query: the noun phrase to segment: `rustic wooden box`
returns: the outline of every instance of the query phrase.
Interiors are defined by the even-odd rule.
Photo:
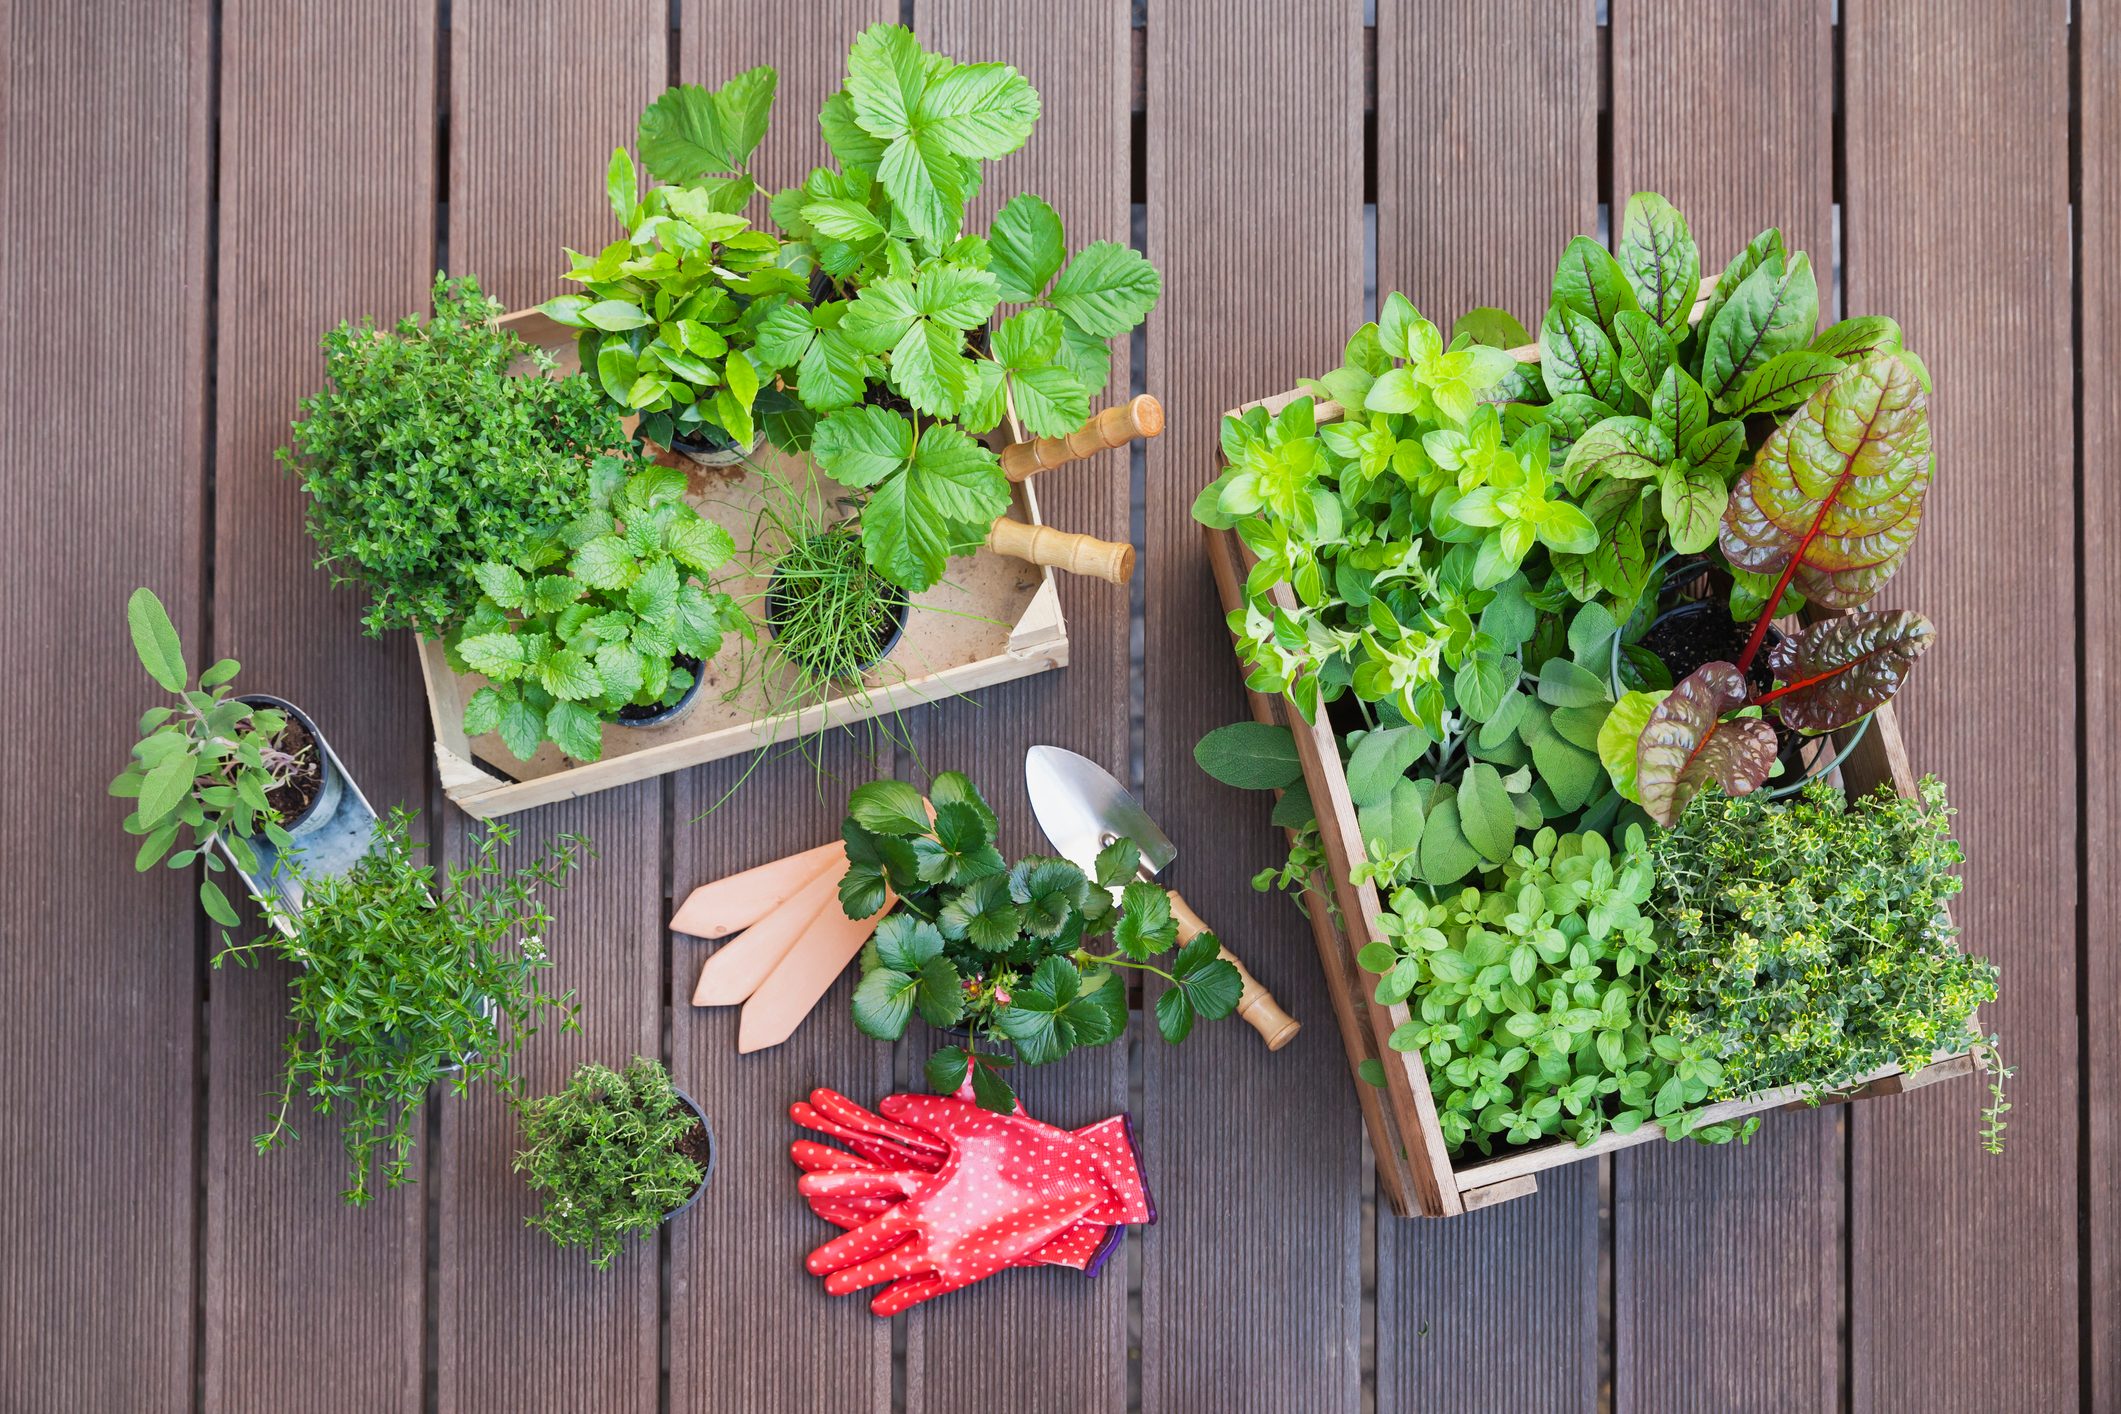
[[[571,763],[548,741],[528,763],[514,758],[494,735],[468,738],[462,728],[464,704],[484,679],[451,672],[440,643],[422,640],[420,651],[440,779],[447,796],[470,815],[487,818],[606,789],[1066,665],[1069,645],[1053,571],[986,550],[954,563],[946,581],[915,597],[900,644],[859,686],[845,686],[797,711],[772,711],[767,704],[784,700],[789,669],[771,654],[763,621],[756,645],[734,637],[704,670],[700,694],[686,715],[665,727],[637,728],[605,725],[603,758],[594,763]],[[670,458],[690,476],[692,503],[746,544],[763,502],[762,478],[740,465],[714,469]],[[562,374],[578,369],[573,330],[533,310],[508,315],[499,322],[553,355]],[[754,459],[796,487],[811,486],[819,500],[833,497],[837,484],[814,472],[808,461],[762,447]],[[764,578],[731,577],[723,585],[762,620]],[[1042,524],[1035,492],[1028,481],[1014,486],[1016,519]]]
[[[1376,886],[1351,882],[1351,868],[1364,859],[1364,846],[1332,727],[1325,719],[1308,725],[1283,697],[1247,690],[1255,720],[1291,727],[1331,874],[1311,878],[1304,901],[1379,1171],[1380,1190],[1398,1216],[1450,1217],[1536,1192],[1538,1172],[1645,1142],[1667,1142],[1658,1127],[1647,1124],[1627,1136],[1608,1131],[1585,1147],[1561,1137],[1490,1156],[1448,1154],[1421,1057],[1389,1049],[1385,1039],[1412,1015],[1408,1004],[1385,1006],[1374,999],[1377,978],[1357,966],[1357,952],[1379,936],[1376,923],[1384,908]],[[1854,795],[1889,781],[1901,795],[1913,796],[1917,784],[1891,706],[1880,709],[1839,769],[1843,785]],[[1969,1052],[1945,1055],[1912,1075],[1893,1065],[1873,1072],[1831,1102],[1895,1094],[1975,1071],[1978,1059]],[[1205,531],[1211,565],[1226,612],[1239,610],[1252,556],[1234,531]],[[1793,1087],[1713,1106],[1706,1113],[1716,1121],[1809,1104]],[[1292,391],[1251,405],[1277,412],[1304,393]],[[1321,400],[1315,412],[1321,426],[1342,416],[1340,405]],[[1359,1074],[1370,1061],[1381,1067],[1385,1082],[1380,1089]],[[1286,584],[1272,591],[1285,609],[1296,612],[1297,600]]]

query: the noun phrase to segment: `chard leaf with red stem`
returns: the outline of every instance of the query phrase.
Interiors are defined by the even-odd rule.
[[[1776,758],[1777,744],[1774,728],[1757,717],[1724,722],[1721,715],[1744,705],[1749,694],[1744,676],[1728,662],[1708,662],[1680,683],[1650,712],[1637,745],[1637,789],[1642,805],[1657,822],[1669,828],[1703,787],[1714,782],[1732,796],[1748,793],[1766,780]]]
[[[1875,710],[1896,695],[1914,661],[1933,643],[1937,632],[1928,618],[1910,611],[1861,611],[1815,623],[1779,641],[1769,652],[1769,666],[1783,686],[1759,698],[1760,704],[1774,703],[1782,721],[1799,730],[1816,734],[1842,727]]]

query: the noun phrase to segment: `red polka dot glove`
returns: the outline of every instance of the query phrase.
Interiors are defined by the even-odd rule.
[[[875,1315],[888,1316],[1017,1264],[1081,1223],[1109,1226],[1153,1221],[1155,1213],[1124,1118],[1071,1133],[1021,1115],[997,1115],[959,1097],[894,1094],[881,1103],[885,1121],[942,1142],[948,1151],[934,1173],[910,1178],[904,1170],[870,1171],[848,1168],[806,1174],[803,1182],[835,1191],[817,1197],[887,1200],[885,1211],[811,1252],[806,1264],[834,1296],[889,1282],[870,1304]],[[904,1133],[884,1138],[904,1151],[923,1150]]]
[[[797,1185],[814,1213],[844,1230],[858,1227],[925,1186],[944,1162],[948,1148],[936,1137],[884,1119],[834,1091],[822,1087],[789,1109],[795,1122],[840,1140],[853,1152],[803,1139],[791,1145],[791,1158],[807,1175]],[[1062,1266],[1094,1276],[1119,1243],[1119,1227],[1081,1222],[1013,1264],[1023,1266]],[[1111,1130],[1124,1142],[1125,1118],[1116,1116],[1075,1132],[1093,1142],[1112,1143]]]

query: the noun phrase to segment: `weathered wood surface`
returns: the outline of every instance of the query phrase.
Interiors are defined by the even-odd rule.
[[[221,7],[213,557],[214,649],[244,661],[244,684],[303,704],[377,808],[425,803],[423,702],[408,640],[362,637],[359,592],[331,587],[303,530],[299,486],[272,461],[300,399],[322,382],[318,338],[341,319],[389,319],[424,306],[435,263],[436,9],[412,0],[340,0],[300,8],[243,0]],[[206,1408],[415,1409],[422,1402],[427,1188],[416,1181],[355,1210],[339,1201],[346,1166],[334,1124],[297,1112],[300,1142],[261,1158],[250,1141],[271,1119],[284,1054],[287,967],[213,973],[208,1006],[203,1396]],[[431,1154],[422,1146],[409,1175],[423,1181]]]
[[[450,29],[448,266],[480,277],[482,289],[509,310],[526,308],[564,291],[562,247],[596,250],[618,231],[605,196],[605,166],[614,145],[631,146],[639,112],[665,85],[667,7],[652,0],[613,5],[579,0],[456,0]],[[601,1274],[524,1224],[539,1204],[510,1168],[520,1144],[519,1125],[499,1096],[484,1092],[439,1103],[439,1144],[430,1164],[437,1195],[435,1311],[436,1407],[446,1411],[654,1407],[658,1384],[660,1280],[652,1249]],[[547,935],[556,987],[572,989],[581,1009],[579,1034],[544,1033],[524,1054],[521,1074],[530,1094],[556,1091],[583,1060],[622,1068],[632,1056],[662,1056],[664,782],[645,782],[515,815],[513,857],[530,858],[562,830],[588,836],[596,855],[549,904],[557,920]],[[454,854],[484,827],[440,805]],[[577,133],[566,143],[526,140],[531,133]]]
[[[1361,1125],[1306,924],[1289,903],[1252,892],[1248,880],[1282,845],[1264,795],[1237,792],[1211,781],[1192,764],[1191,746],[1206,729],[1249,718],[1190,501],[1213,471],[1217,412],[1331,363],[1362,314],[1360,6],[1329,2],[1237,9],[1208,0],[1158,6],[1147,31],[1147,249],[1163,271],[1166,294],[1148,324],[1147,372],[1178,415],[1147,453],[1145,803],[1181,847],[1171,880],[1307,1029],[1276,1054],[1242,1025],[1199,1026],[1181,1049],[1143,1041],[1143,1129],[1163,1217],[1143,1238],[1141,1403],[1144,1409],[1355,1410],[1361,1386]]]
[[[2113,845],[2085,837],[2066,768],[2078,755],[2076,604],[2068,142],[2069,42],[2062,0],[2009,8],[1955,0],[1918,6],[1849,6],[1844,20],[1847,286],[1853,308],[1895,311],[1937,380],[1937,480],[1910,563],[1892,584],[1892,602],[1920,607],[1945,628],[1903,711],[1913,763],[1950,784],[1967,886],[1954,911],[1970,942],[2000,963],[2002,1000],[1982,1013],[2016,1067],[2006,1154],[1989,1157],[1974,1142],[1977,1097],[1954,1085],[1851,1111],[1850,1251],[1851,1397],[1854,1409],[2065,1407],[2080,1397],[2084,1302],[2078,1242],[2082,1215],[2077,865],[2081,841],[2097,852]],[[2109,390],[2084,387],[2087,408],[2105,407]],[[2111,86],[2113,74],[2082,71],[2086,86]],[[2093,1170],[2092,1188],[2111,1188],[2111,1176]]]
[[[1377,299],[1398,289],[1442,328],[1475,305],[1501,305],[1536,330],[1558,252],[1573,235],[1597,229],[1599,95],[1596,8],[1582,1],[1520,0],[1498,5],[1468,0],[1444,5],[1381,6],[1377,39]],[[1538,1176],[1538,1193],[1446,1224],[1379,1220],[1377,1236],[1376,1373],[1379,1408],[1466,1411],[1494,1408],[1586,1408],[1595,1398],[1599,1375],[1599,1165],[1586,1163]],[[1523,155],[1469,180],[1465,160],[1490,146]],[[1446,85],[1432,81],[1437,55],[1469,40]]]
[[[436,805],[410,644],[359,635],[360,595],[312,568],[296,485],[271,464],[331,323],[421,310],[436,266],[473,271],[512,306],[553,292],[560,247],[603,236],[602,164],[654,91],[772,61],[783,73],[763,174],[785,185],[822,156],[813,117],[861,24],[902,17],[892,0],[541,5],[519,0],[0,4],[0,225],[12,239],[0,376],[26,414],[0,446],[9,535],[7,645],[20,673],[0,740],[19,886],[0,944],[16,981],[0,1191],[0,1407],[32,1409],[1125,1409],[2108,1409],[2121,1399],[2121,1121],[2114,689],[2121,592],[2101,538],[2121,529],[2121,428],[2105,391],[2121,364],[2121,12],[2108,0],[2018,6],[1866,4],[1627,4],[1443,3],[1337,0],[1241,7],[1168,0],[1134,18],[1121,0],[1032,8],[916,0],[912,18],[931,45],[1024,68],[1043,93],[1046,118],[986,199],[1029,188],[1055,200],[1074,244],[1140,231],[1167,284],[1137,361],[1122,350],[1110,398],[1139,382],[1166,400],[1165,437],[1044,478],[1049,520],[1113,539],[1143,538],[1136,592],[1068,584],[1074,667],[907,717],[909,750],[830,743],[822,792],[801,758],[769,760],[718,814],[742,759],[523,816],[524,846],[580,828],[602,852],[558,901],[554,975],[582,996],[585,1034],[541,1036],[524,1060],[532,1086],[557,1085],[578,1058],[661,1054],[712,1115],[723,1149],[712,1192],[686,1219],[600,1275],[520,1226],[533,1201],[508,1169],[516,1128],[494,1095],[437,1099],[411,1187],[348,1211],[336,1133],[317,1123],[286,1153],[253,1156],[282,1053],[285,971],[207,971],[211,939],[177,874],[136,875],[105,786],[149,690],[121,630],[124,593],[154,585],[198,657],[239,656],[247,684],[303,703],[378,804]],[[1372,1217],[1361,1128],[1303,920],[1247,883],[1278,851],[1264,801],[1217,788],[1189,760],[1199,732],[1247,714],[1187,505],[1211,465],[1215,412],[1328,367],[1365,309],[1365,203],[1374,202],[1377,289],[1403,289],[1440,322],[1476,303],[1537,315],[1558,244],[1646,185],[1671,194],[1715,253],[1774,221],[1827,268],[1839,218],[1846,312],[1894,312],[1937,374],[1939,481],[1922,544],[1893,594],[1944,629],[1906,712],[1914,764],[1950,781],[1969,860],[1960,922],[2004,967],[2004,1001],[1985,1015],[2019,1068],[2007,1154],[1978,1153],[1972,1085],[1768,1121],[1751,1148],[1651,1147],[1539,1178],[1540,1192],[1443,1225]],[[846,980],[784,1047],[738,1058],[735,1013],[684,1004],[708,945],[662,931],[675,895],[831,835],[850,782],[966,766],[995,792],[1013,848],[1035,848],[1019,761],[1034,740],[1075,746],[1136,780],[1183,851],[1173,878],[1308,1028],[1279,1056],[1235,1024],[1084,1058],[1026,1084],[1034,1109],[1064,1123],[1132,1109],[1164,1215],[1103,1278],[1017,1273],[891,1324],[821,1294],[799,1255],[830,1234],[795,1197],[786,1104],[821,1082],[866,1098],[914,1083],[925,1047],[870,1044],[846,1025]],[[1364,142],[1365,43],[1375,48],[1375,139]],[[445,806],[423,828],[460,850],[466,822]]]

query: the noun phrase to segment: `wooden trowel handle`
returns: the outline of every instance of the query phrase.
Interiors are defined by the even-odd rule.
[[[1224,946],[1218,955],[1237,969],[1243,988],[1237,1007],[1238,1014],[1260,1034],[1270,1051],[1278,1051],[1295,1037],[1301,1024],[1282,1009],[1273,996],[1228,948]],[[1210,931],[1205,923],[1175,891],[1170,891],[1169,898],[1181,947],[1198,934]]]
[[[1103,410],[1088,420],[1080,429],[1062,438],[1044,437],[1008,445],[999,452],[1002,467],[1010,482],[1021,482],[1038,473],[1126,443],[1138,437],[1153,438],[1163,430],[1164,415],[1159,401],[1146,393],[1125,404]]]
[[[1049,526],[1031,525],[1002,516],[993,523],[986,544],[997,553],[1077,574],[1097,577],[1119,585],[1128,582],[1134,566],[1135,553],[1132,544],[1106,541],[1084,534],[1062,531]]]

